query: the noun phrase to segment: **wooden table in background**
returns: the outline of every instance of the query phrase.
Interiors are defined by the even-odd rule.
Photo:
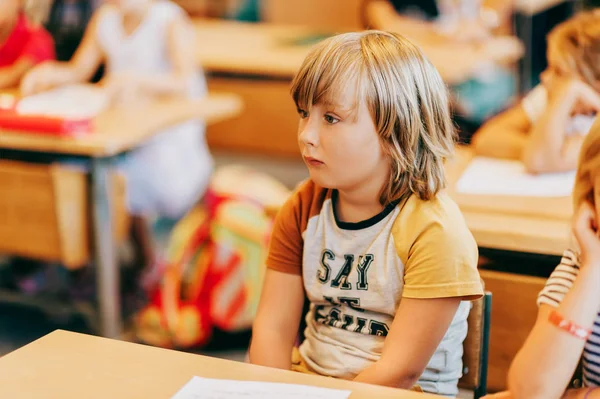
[[[84,398],[89,399],[167,399],[173,396],[194,376],[223,379],[299,384],[352,391],[351,399],[433,399],[437,396],[317,376],[308,375],[197,355],[62,331],[56,331],[0,359],[0,398],[45,399],[49,398],[76,399]]]
[[[197,100],[164,100],[146,104],[110,109],[102,113],[95,120],[95,133],[77,138],[64,138],[0,130],[0,150],[16,150],[21,152],[81,156],[89,159],[91,163],[92,197],[92,210],[95,262],[97,277],[100,326],[102,335],[109,337],[118,337],[121,331],[120,302],[118,270],[112,224],[113,205],[109,177],[109,173],[116,156],[141,145],[165,129],[191,119],[201,119],[209,124],[233,117],[241,111],[242,104],[238,96],[227,94],[212,94],[203,99]]]
[[[208,83],[211,90],[237,93],[243,98],[246,108],[239,118],[209,128],[207,136],[209,145],[214,148],[284,157],[300,158],[296,137],[298,118],[296,108],[289,93],[290,83],[313,44],[309,38],[332,34],[336,32],[320,32],[310,28],[262,23],[249,23],[195,19],[193,21],[196,34],[196,60],[208,74]],[[429,56],[445,81],[450,84],[460,83],[474,76],[483,64],[489,64],[492,49],[488,47],[477,49],[471,46],[457,45],[440,48]]]
[[[459,148],[455,157],[447,166],[450,193],[461,209],[469,227],[480,247],[509,251],[547,255],[555,255],[560,256],[569,245],[570,225],[570,220],[572,213],[571,197],[553,198],[543,198],[491,195],[477,195],[457,193],[453,187],[474,155],[469,148]]]

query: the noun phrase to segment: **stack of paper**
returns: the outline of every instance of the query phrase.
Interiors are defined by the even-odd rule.
[[[338,390],[321,388],[290,384],[258,382],[209,379],[197,377],[193,377],[172,399],[235,399],[237,398],[252,399],[347,399],[351,393],[350,391]]]
[[[53,117],[68,119],[89,119],[94,117],[107,108],[109,104],[109,99],[105,91],[100,87],[89,85],[73,85],[66,86],[30,96],[25,97],[18,101],[16,110],[19,114],[26,115],[35,115]]]
[[[475,157],[463,173],[456,186],[456,192],[460,193],[482,195],[504,195],[538,197],[565,197],[571,195],[575,177],[575,172],[556,173],[533,175],[526,172],[523,164],[519,161],[495,159],[482,157]]]

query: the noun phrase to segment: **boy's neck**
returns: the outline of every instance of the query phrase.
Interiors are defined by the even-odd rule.
[[[336,213],[341,221],[349,223],[354,223],[366,220],[382,212],[385,206],[381,204],[379,199],[383,184],[379,179],[373,179],[366,183],[352,189],[338,189],[338,200],[336,205]]]
[[[154,2],[152,1],[145,5],[138,8],[129,10],[122,12],[123,19],[128,22],[133,23],[138,23],[142,21],[145,17]]]

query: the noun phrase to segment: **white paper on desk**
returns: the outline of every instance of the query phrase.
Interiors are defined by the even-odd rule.
[[[565,197],[571,195],[575,177],[575,172],[556,173],[533,175],[526,172],[522,162],[513,160],[505,160],[481,157],[475,157],[463,173],[456,186],[456,192],[461,193],[483,195],[504,195],[538,197]]]
[[[244,381],[223,380],[194,377],[171,399],[282,399],[347,399],[350,395],[352,391],[338,390],[290,384]]]
[[[109,97],[103,88],[91,85],[70,85],[22,98],[18,101],[16,109],[18,113],[26,115],[38,115],[74,119],[82,119],[93,118],[108,107],[109,103]]]

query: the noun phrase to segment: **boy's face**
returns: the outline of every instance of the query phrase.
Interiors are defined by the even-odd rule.
[[[310,110],[299,110],[300,118],[298,132],[299,146],[312,180],[317,184],[323,187],[344,190],[350,190],[364,186],[373,186],[374,182],[379,180],[383,182],[387,179],[390,169],[389,162],[382,148],[379,136],[367,107],[364,102],[359,105],[357,109],[353,110],[354,103],[356,96],[353,85],[347,85],[345,93],[341,93],[339,103],[334,105],[316,104],[312,106]]]

